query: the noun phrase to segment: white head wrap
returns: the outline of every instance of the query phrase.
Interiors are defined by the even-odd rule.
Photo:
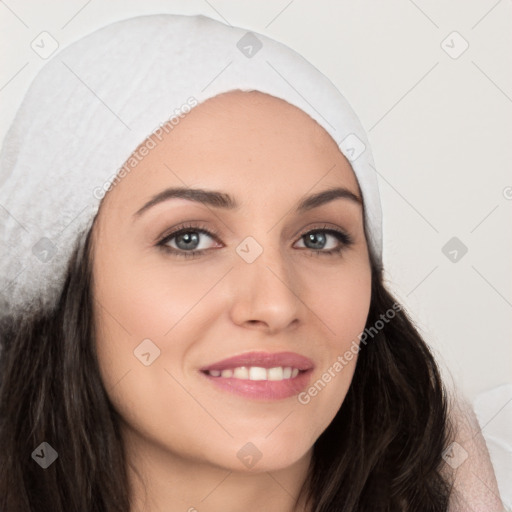
[[[329,80],[295,51],[265,36],[227,25],[203,16],[162,14],[136,17],[111,24],[77,41],[52,57],[34,79],[4,141],[0,157],[0,315],[54,307],[62,290],[67,264],[76,241],[89,230],[104,194],[122,167],[127,172],[137,163],[128,159],[133,152],[150,134],[155,141],[165,122],[175,123],[193,107],[214,96],[235,89],[260,91],[282,99],[304,111],[329,133],[352,165],[363,196],[369,247],[379,265],[382,260],[381,206],[370,146],[359,119],[345,99]]]

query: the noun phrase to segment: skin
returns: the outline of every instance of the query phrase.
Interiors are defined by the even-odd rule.
[[[109,191],[103,201],[93,229],[93,265],[96,342],[101,374],[111,401],[121,417],[135,511],[259,511],[276,512],[304,510],[302,504],[294,505],[310,462],[313,444],[334,418],[349,388],[357,357],[353,358],[308,404],[300,404],[296,396],[274,401],[251,400],[217,389],[198,372],[200,367],[253,350],[273,352],[290,351],[307,356],[315,363],[312,384],[346,352],[364,329],[370,303],[371,272],[361,204],[343,197],[298,215],[292,212],[302,197],[334,187],[344,187],[360,198],[360,192],[351,167],[330,135],[304,112],[279,99],[261,93],[236,91],[217,96],[192,109],[125,178]],[[159,192],[178,185],[227,192],[241,204],[237,210],[225,210],[179,198],[161,202],[134,219],[134,213]],[[195,222],[218,233],[218,239],[198,233],[202,254],[187,259],[166,252],[155,244],[182,223]],[[329,233],[321,246],[308,245],[303,234],[325,226],[347,232],[354,242],[335,255],[315,254],[314,248],[325,251],[341,244]],[[160,356],[147,367],[134,356],[134,349],[147,337],[160,349]],[[235,250],[248,235],[254,238],[264,250],[250,265]],[[253,443],[263,456],[251,469],[245,466],[236,455],[247,442]],[[142,484],[135,474],[139,474],[147,490],[146,503]],[[179,249],[176,238],[166,244]]]

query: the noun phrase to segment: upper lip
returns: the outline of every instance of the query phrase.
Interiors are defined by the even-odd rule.
[[[224,359],[199,369],[204,372],[206,371],[232,369],[243,366],[248,367],[260,367],[264,368],[283,367],[289,367],[296,368],[300,370],[308,370],[314,368],[313,362],[307,357],[291,352],[267,353],[269,352],[250,352]]]

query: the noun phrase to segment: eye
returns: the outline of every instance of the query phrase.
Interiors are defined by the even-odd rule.
[[[339,253],[349,246],[353,244],[353,240],[345,231],[324,228],[311,230],[301,235],[301,241],[304,240],[304,245],[318,255],[333,255]],[[331,238],[331,242],[329,244],[329,238]]]
[[[173,232],[165,236],[157,245],[162,249],[176,255],[186,257],[192,257],[208,250],[204,243],[201,243],[201,239],[207,237],[212,239],[216,239],[217,235],[203,227],[190,225],[186,226],[181,226]]]
[[[166,235],[157,244],[158,247],[170,254],[182,257],[194,257],[205,253],[213,247],[208,247],[208,242],[201,239],[208,238],[219,241],[217,233],[209,230],[202,226],[184,225],[179,227],[171,233]],[[325,227],[307,231],[301,235],[299,242],[303,241],[305,249],[310,249],[315,255],[334,255],[339,253],[347,247],[353,244],[353,240],[348,234],[343,231]]]

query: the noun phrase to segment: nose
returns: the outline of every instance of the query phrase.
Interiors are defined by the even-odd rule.
[[[279,248],[264,249],[262,254],[250,264],[240,258],[231,274],[233,295],[232,293],[231,320],[240,326],[264,330],[270,334],[295,327],[300,323],[304,307],[297,290],[300,284],[290,264],[285,261]]]

